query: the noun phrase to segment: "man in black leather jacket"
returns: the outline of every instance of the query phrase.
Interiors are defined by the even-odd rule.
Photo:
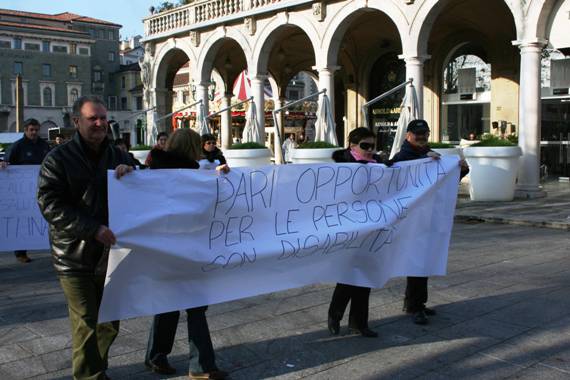
[[[438,160],[440,155],[429,148],[428,141],[430,130],[428,124],[425,120],[412,120],[407,127],[406,139],[402,145],[401,150],[389,161],[388,165],[401,161],[406,161],[431,157]],[[427,285],[428,281],[428,277],[407,277],[407,283],[404,304],[404,311],[412,315],[413,322],[420,325],[424,325],[428,323],[428,317],[436,314],[435,310],[425,307],[428,297],[428,289]],[[469,168],[462,159],[459,163],[461,167],[461,178],[469,173]]]
[[[57,147],[48,154],[42,164],[38,181],[38,205],[48,224],[53,262],[67,300],[72,332],[73,379],[107,379],[106,375],[108,351],[118,332],[119,322],[96,324],[104,285],[109,249],[115,242],[115,236],[108,226],[107,185],[107,169],[115,169],[118,176],[131,170],[134,164],[128,155],[112,145],[107,139],[107,111],[103,102],[95,97],[82,97],[73,105],[73,120],[77,131],[72,140],[66,144]]]

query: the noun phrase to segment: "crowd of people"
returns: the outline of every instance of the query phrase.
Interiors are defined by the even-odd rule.
[[[163,132],[157,136],[157,143],[150,152],[144,164],[136,161],[124,140],[111,141],[108,136],[107,108],[98,97],[86,96],[78,99],[73,106],[72,117],[76,132],[72,139],[50,150],[49,144],[38,136],[39,123],[33,119],[26,121],[24,136],[12,146],[5,162],[0,162],[0,169],[6,169],[9,165],[41,165],[38,182],[37,203],[48,224],[53,263],[67,302],[72,336],[72,369],[74,379],[107,379],[108,356],[109,350],[119,331],[119,321],[99,324],[97,320],[102,296],[110,247],[116,243],[116,237],[108,225],[107,184],[107,170],[114,170],[117,179],[127,175],[137,167],[156,169],[192,169],[215,170],[226,173],[230,170],[222,153],[216,143],[216,136],[209,134],[201,136],[190,129],[179,129],[169,135]],[[408,125],[406,139],[400,152],[391,161],[376,153],[376,136],[368,128],[357,128],[349,133],[348,148],[335,151],[332,157],[335,162],[380,163],[391,165],[396,162],[431,157],[438,160],[439,156],[428,146],[429,126],[424,120],[415,120]],[[206,317],[207,306],[187,309],[190,379],[224,379],[229,375],[218,368]],[[332,335],[338,335],[345,310],[350,302],[348,330],[364,337],[378,337],[368,324],[368,316],[370,288],[338,283],[334,290],[328,313],[328,329]],[[148,346],[144,362],[148,369],[159,374],[174,374],[177,370],[167,361],[174,343],[180,312],[174,311],[154,316],[150,330]],[[435,311],[427,307],[427,277],[408,277],[403,309],[412,315],[412,322],[425,325]],[[23,263],[31,261],[25,251],[16,251],[16,258]],[[469,169],[461,160],[461,176],[466,175]],[[286,150],[295,143],[292,136]]]

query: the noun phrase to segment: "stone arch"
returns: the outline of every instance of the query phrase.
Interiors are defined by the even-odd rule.
[[[168,62],[174,52],[179,51],[183,52],[187,57],[191,64],[196,61],[195,55],[190,45],[183,39],[175,39],[173,38],[166,41],[166,43],[162,44],[154,56],[152,67],[152,78],[151,82],[153,88],[160,87],[160,81],[164,79],[161,76],[160,68],[164,68],[164,64]]]
[[[427,56],[427,46],[429,38],[434,23],[437,18],[447,6],[451,4],[454,0],[428,0],[421,3],[418,10],[413,19],[410,28],[409,41],[404,48],[404,54],[407,56]],[[510,1],[496,0],[505,3],[511,14],[515,27],[517,38],[521,39],[524,34],[524,16],[521,8]]]
[[[287,16],[283,15],[279,15],[275,17],[259,32],[254,44],[251,66],[250,67],[250,75],[262,74],[266,74],[269,62],[269,57],[271,50],[275,43],[278,30],[284,27],[291,26],[295,26],[302,30],[311,42],[317,64],[320,57],[319,50],[321,38],[321,34],[311,18],[308,18],[298,13],[291,13]]]
[[[324,62],[320,62],[324,67],[329,66],[336,66],[340,47],[342,43],[345,33],[350,26],[352,19],[360,15],[365,10],[373,9],[381,12],[389,18],[393,22],[397,30],[403,50],[406,42],[401,38],[407,35],[408,27],[408,22],[402,10],[393,1],[377,0],[358,0],[349,2],[336,13],[331,16],[331,21],[327,23],[321,46],[321,51],[325,53]]]
[[[202,82],[208,81],[210,74],[214,67],[214,60],[220,48],[225,41],[232,40],[236,42],[240,47],[246,59],[246,67],[250,67],[250,60],[252,56],[252,51],[247,37],[237,29],[232,27],[228,28],[222,27],[217,29],[207,37],[200,49],[200,53],[193,70],[192,71],[201,83]],[[231,87],[230,83],[227,87]]]
[[[564,2],[564,0],[535,0],[530,5],[526,22],[526,32],[524,38],[526,40],[537,40],[535,39],[547,40],[549,36],[550,28],[552,25],[553,19],[556,12]]]

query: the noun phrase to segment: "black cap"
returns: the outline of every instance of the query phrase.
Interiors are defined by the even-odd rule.
[[[420,134],[425,133],[430,131],[430,129],[428,124],[425,120],[419,119],[415,119],[417,120],[413,120],[408,124],[407,128],[407,132],[410,132],[414,134]]]

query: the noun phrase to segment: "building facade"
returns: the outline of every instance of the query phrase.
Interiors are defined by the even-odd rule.
[[[82,95],[95,94],[106,100],[111,94],[115,85],[112,74],[120,69],[119,48],[119,25],[105,21],[68,13],[51,15],[0,9],[0,132],[12,132],[16,130],[15,93],[15,83],[16,75],[20,74],[23,80],[24,104],[24,118],[37,118],[42,125],[40,134],[47,138],[49,128],[71,127],[70,113],[73,102]]]

